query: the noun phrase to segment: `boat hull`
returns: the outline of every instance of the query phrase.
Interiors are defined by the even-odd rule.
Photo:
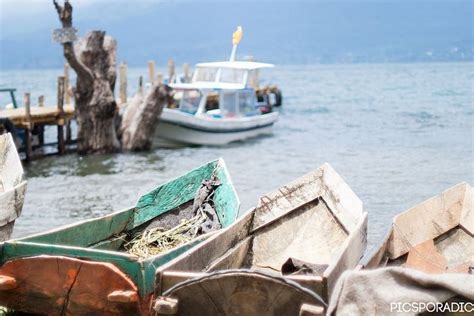
[[[241,118],[219,119],[204,117],[199,117],[181,112],[177,110],[165,109],[157,127],[156,136],[156,145],[163,147],[182,147],[192,145],[200,145],[219,146],[256,137],[263,135],[268,135],[272,133],[272,128],[277,119],[279,114],[276,112],[267,114]]]
[[[219,159],[195,169],[182,176],[159,186],[139,198],[136,206],[101,217],[84,221],[49,231],[44,233],[0,243],[0,305],[21,311],[48,314],[87,315],[148,315],[151,299],[155,286],[155,269],[204,241],[215,233],[215,230],[197,237],[183,244],[159,254],[141,258],[124,251],[124,243],[137,232],[143,231],[152,225],[163,227],[175,227],[182,219],[195,216],[193,206],[195,197],[203,182],[214,177],[221,183],[213,192],[213,204],[221,227],[228,227],[235,221],[238,213],[239,201],[223,161]]]
[[[157,280],[161,280],[157,285],[155,292],[155,310],[160,307],[161,300],[166,300],[168,294],[178,301],[179,310],[186,310],[191,306],[183,306],[191,303],[189,293],[196,290],[196,284],[211,288],[214,274],[224,270],[242,269],[265,276],[265,283],[260,284],[271,289],[277,285],[280,279],[295,283],[320,299],[298,302],[315,306],[319,309],[324,308],[329,300],[337,279],[344,271],[356,267],[366,247],[367,221],[367,213],[363,211],[362,203],[342,179],[329,165],[325,164],[321,168],[261,197],[257,207],[249,211],[230,227],[221,231],[190,251],[178,257],[157,269]],[[246,305],[253,310],[247,314],[258,315],[260,306],[257,301],[264,292],[270,295],[271,291],[252,286],[250,282],[241,282],[247,277],[236,275],[236,282],[240,284],[239,289],[249,301]],[[239,296],[233,292],[229,291],[219,295],[218,301],[227,307]],[[286,267],[289,259],[296,259],[304,263],[300,271],[289,271]],[[274,299],[274,310],[285,307]],[[297,289],[288,287],[289,296]],[[311,270],[305,270],[305,266],[310,266]]]
[[[10,239],[13,229],[15,220],[20,216],[22,209],[27,185],[27,181],[23,181],[23,170],[19,156],[12,138],[11,134],[6,134],[4,135],[0,135],[0,242]]]
[[[467,183],[463,182],[397,215],[394,219],[391,227],[382,244],[361,263],[367,269],[389,266],[403,266],[429,273],[460,272],[468,273],[474,252],[474,217],[473,213],[474,189]]]

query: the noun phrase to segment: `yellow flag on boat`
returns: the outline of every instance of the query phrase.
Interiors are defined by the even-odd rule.
[[[232,41],[233,45],[238,45],[240,43],[242,36],[243,32],[242,31],[242,27],[240,26],[238,26],[236,31],[233,34],[233,36]]]

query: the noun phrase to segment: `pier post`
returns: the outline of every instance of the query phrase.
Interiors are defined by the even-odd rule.
[[[168,84],[172,83],[175,73],[175,65],[173,60],[171,59],[169,59],[168,64]]]
[[[122,104],[126,104],[127,102],[127,67],[126,63],[123,62],[120,66],[119,72],[120,78],[120,87],[119,91],[120,97],[120,103]]]
[[[44,96],[42,95],[41,94],[38,98],[38,106],[40,107],[44,107]]]
[[[163,77],[164,77],[162,72],[158,72],[157,77],[157,83],[158,85],[163,84]]]
[[[64,99],[65,81],[65,77],[60,76],[58,79],[57,95],[58,101],[58,117],[57,121],[58,139],[58,152],[60,155],[64,154],[65,150],[64,129],[65,120],[64,119]]]
[[[140,76],[139,79],[139,93],[142,94],[143,94],[143,76]]]
[[[38,139],[39,143],[41,146],[44,145],[44,125],[40,125],[39,127],[38,125],[39,130]],[[38,106],[40,107],[44,107],[44,96],[42,95],[38,97]]]
[[[152,87],[154,85],[155,81],[155,63],[154,61],[150,61],[148,62],[149,72],[149,81]]]
[[[30,93],[25,93],[24,98],[24,102],[26,118],[26,126],[27,126],[25,130],[25,147],[26,161],[30,161],[32,158],[33,153],[32,146],[32,130],[33,126],[31,117],[30,100]]]
[[[186,83],[190,81],[189,69],[189,65],[188,63],[184,63],[183,65],[184,81],[185,83],[186,81]]]
[[[65,104],[70,104],[71,102],[69,92],[69,86],[70,88],[69,79],[69,65],[70,64],[66,63],[64,65],[64,84]]]

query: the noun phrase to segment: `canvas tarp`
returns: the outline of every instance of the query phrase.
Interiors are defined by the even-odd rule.
[[[416,270],[400,267],[390,267],[371,270],[347,271],[339,278],[330,301],[327,315],[416,315],[416,310],[424,305],[419,303],[430,303],[427,308],[432,309],[435,302],[443,303],[455,297],[461,297],[471,302],[465,306],[474,309],[474,275],[461,273],[427,274]],[[403,305],[403,303],[411,303]]]

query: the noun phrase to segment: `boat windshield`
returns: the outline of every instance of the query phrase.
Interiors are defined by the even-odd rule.
[[[244,69],[224,68],[221,68],[220,79],[219,81],[225,83],[231,83],[242,84],[244,80],[244,77],[246,70]]]
[[[217,68],[197,67],[196,70],[195,81],[200,82],[214,82],[216,79],[217,72],[218,68]]]
[[[219,102],[220,112],[224,117],[243,116],[249,116],[256,115],[258,112],[256,106],[255,91],[252,89],[243,89],[245,90],[231,91],[221,93]]]
[[[184,90],[179,105],[179,109],[184,112],[195,114],[197,111],[202,98],[202,93],[198,90]]]

